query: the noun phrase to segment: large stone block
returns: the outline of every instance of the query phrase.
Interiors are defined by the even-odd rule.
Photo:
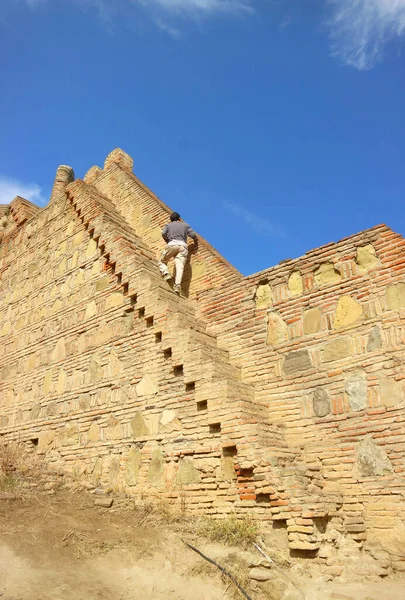
[[[119,477],[120,469],[120,461],[118,457],[113,457],[110,463],[109,472],[109,478],[110,486],[115,490],[118,486]]]
[[[267,344],[271,346],[275,346],[279,345],[283,343],[288,339],[287,326],[283,319],[277,313],[273,312],[269,312],[267,320]]]
[[[306,350],[297,350],[289,353],[285,356],[283,368],[286,375],[293,375],[309,369],[313,367],[308,351]]]
[[[108,295],[106,302],[106,310],[120,306],[123,304],[123,294],[120,292],[114,292]]]
[[[292,296],[300,296],[303,292],[303,282],[301,273],[297,271],[294,271],[290,276],[288,280],[288,288]]]
[[[38,454],[45,454],[54,447],[55,433],[51,430],[49,431],[45,431],[40,433],[38,440],[38,445],[37,450]]]
[[[99,456],[96,460],[92,473],[92,479],[93,483],[98,484],[102,476],[103,468],[103,461]]]
[[[350,374],[346,380],[345,389],[348,396],[349,405],[353,411],[359,411],[364,409],[367,404],[367,378],[365,372],[361,370],[359,370]]]
[[[116,351],[112,350],[109,355],[109,361],[108,365],[109,375],[114,378],[118,377],[123,371],[123,366],[121,361]]]
[[[335,329],[343,327],[354,324],[358,320],[363,316],[363,310],[360,304],[350,296],[344,295],[339,298],[335,314],[334,327]]]
[[[367,350],[369,352],[371,352],[381,348],[382,346],[382,340],[380,328],[376,325],[371,331],[368,337]]]
[[[86,258],[91,258],[97,251],[97,244],[95,240],[94,239],[90,239],[87,246],[86,251]]]
[[[135,447],[131,447],[129,451],[124,475],[127,485],[131,486],[135,486],[138,481],[138,477],[141,464],[141,453],[139,449]]]
[[[403,404],[405,400],[404,395],[404,386],[403,381],[396,381],[395,379],[387,377],[382,377],[380,380],[380,390],[381,404],[387,407],[397,406]]]
[[[393,471],[392,465],[384,449],[378,446],[373,439],[371,435],[364,438],[357,446],[356,451],[356,459],[353,470],[353,474],[356,478],[361,477],[380,476]]]
[[[60,369],[56,386],[56,391],[59,395],[63,394],[66,388],[67,382],[67,376],[64,370]]]
[[[158,391],[158,386],[155,379],[150,375],[146,374],[136,386],[136,392],[138,397],[155,395]]]
[[[393,310],[399,310],[405,308],[405,283],[400,283],[391,285],[386,288],[386,304],[388,309]]]
[[[98,310],[97,309],[97,305],[95,301],[93,300],[86,305],[85,315],[85,319],[87,320],[97,315]]]
[[[101,380],[103,376],[103,371],[101,363],[101,359],[96,355],[92,355],[88,368],[88,373],[90,381],[94,383]]]
[[[163,411],[156,428],[159,431],[168,433],[174,431],[179,431],[183,428],[180,420],[177,416],[176,410],[171,409],[167,409]]]
[[[52,353],[51,358],[52,362],[56,362],[62,360],[66,358],[66,353],[65,340],[62,336],[57,342]]]
[[[64,446],[75,446],[79,444],[79,432],[77,423],[73,423],[67,425],[59,435],[60,442]]]
[[[109,283],[109,279],[107,276],[103,276],[105,277],[102,277],[96,281],[96,290],[97,292],[102,291],[108,287]]]
[[[227,481],[235,480],[236,478],[236,473],[235,469],[234,458],[231,456],[223,456],[221,460],[222,475],[224,480]]]
[[[255,298],[254,298],[257,309],[262,309],[267,308],[272,306],[273,301],[273,297],[271,288],[268,283],[262,283],[264,284],[259,284],[256,290],[255,294]]]
[[[47,371],[44,378],[42,386],[42,391],[44,395],[46,395],[50,393],[52,384],[52,378],[53,376],[52,371]]]
[[[356,262],[361,272],[366,272],[371,270],[377,267],[379,263],[378,259],[376,255],[375,249],[372,244],[368,244],[357,248],[356,257]]]
[[[322,263],[319,267],[314,273],[314,278],[316,283],[319,287],[332,284],[338,282],[341,278],[340,273],[333,263]]]
[[[179,462],[176,480],[177,485],[184,486],[198,483],[200,480],[200,475],[194,465],[193,459],[189,458],[182,458]]]
[[[161,448],[157,447],[152,450],[150,466],[147,474],[147,478],[150,484],[157,486],[162,485],[164,478],[164,457]]]
[[[350,354],[350,343],[349,338],[343,337],[332,341],[325,345],[322,354],[322,362],[329,362],[342,359],[348,357]]]
[[[85,231],[81,230],[75,234],[72,240],[72,247],[75,248],[81,245],[84,239],[84,232]]]
[[[135,414],[131,422],[132,433],[135,438],[140,437],[144,437],[149,435],[149,430],[141,412],[139,411],[135,413]]]
[[[92,442],[96,442],[100,440],[100,429],[97,423],[93,422],[90,427],[87,436],[88,441]]]
[[[319,387],[314,390],[312,399],[313,407],[314,414],[318,417],[323,417],[328,415],[331,411],[331,403],[327,391]]]
[[[373,541],[375,545],[381,546],[383,550],[384,550],[393,556],[398,557],[403,561],[405,557],[405,523],[396,523],[392,529],[390,527],[390,520],[387,516],[384,521],[386,526],[381,532],[376,533],[372,532],[370,535],[370,541]]]
[[[321,312],[317,307],[306,310],[303,315],[303,324],[304,334],[308,335],[316,333],[321,330]]]

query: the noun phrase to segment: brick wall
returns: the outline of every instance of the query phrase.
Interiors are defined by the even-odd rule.
[[[90,181],[99,191],[110,199],[129,224],[153,252],[157,259],[165,245],[161,235],[161,230],[168,221],[172,210],[162,202],[131,172],[132,166],[132,159],[122,151],[117,149],[108,156],[105,162],[104,171],[91,169],[84,179]],[[208,287],[215,288],[226,283],[240,281],[243,276],[229,263],[209,244],[199,235],[199,242],[198,252],[193,254],[193,243],[189,244],[190,252],[185,269],[182,288],[185,295],[193,297],[200,291]]]
[[[365,545],[384,564],[397,569],[405,568],[405,558],[400,548],[404,514],[404,388],[405,240],[382,225],[244,279],[204,241],[197,255],[190,256],[190,299],[177,297],[159,276],[156,260],[162,227],[170,211],[131,174],[132,160],[119,149],[108,156],[103,170],[93,166],[83,180],[75,180],[69,167],[59,167],[49,205],[41,210],[20,198],[1,210],[0,257],[0,436],[33,444],[54,469],[75,472],[113,489],[160,498],[215,515],[248,511],[286,527],[292,551],[317,551],[322,562],[325,545],[336,547],[342,537],[361,549]],[[389,549],[378,547],[382,530]]]
[[[260,407],[254,408],[252,387],[243,383],[239,369],[230,364],[227,352],[218,348],[214,337],[206,333],[206,324],[196,317],[194,307],[187,301],[174,295],[159,275],[151,252],[110,201],[90,185],[76,179],[61,191],[59,182],[50,205],[27,223],[8,233],[1,246],[1,294],[0,333],[1,339],[0,434],[34,444],[53,468],[81,473],[107,486],[184,503],[191,509],[219,514],[250,508],[256,499],[252,469],[265,436],[272,444],[275,456],[291,457],[279,427],[258,427]],[[266,491],[268,476],[261,476],[256,485]],[[264,506],[259,506],[264,518],[271,518]]]
[[[318,483],[324,497],[336,495],[341,506],[339,524],[343,532],[360,542],[368,537],[372,541],[381,536],[382,530],[403,531],[405,483],[404,472],[405,463],[404,328],[405,304],[405,240],[385,226],[378,227],[307,253],[304,257],[284,263],[249,277],[237,284],[212,293],[208,291],[199,298],[200,315],[210,322],[209,331],[217,336],[219,345],[229,350],[231,362],[241,367],[244,381],[255,386],[255,400],[267,408],[270,422],[284,424],[289,448],[296,449],[309,470],[319,474]],[[334,511],[327,511],[312,497],[310,506],[305,497],[300,500],[311,517],[328,516],[335,520]],[[398,553],[396,560],[398,568],[404,568]]]

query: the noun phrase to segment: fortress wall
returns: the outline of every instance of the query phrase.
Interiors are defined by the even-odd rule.
[[[160,278],[151,253],[107,198],[101,196],[94,187],[77,179],[56,196],[45,209],[17,229],[10,231],[0,247],[1,293],[0,330],[0,434],[6,440],[15,440],[32,444],[53,468],[89,478],[110,488],[181,503],[193,510],[225,515],[233,509],[245,510],[255,506],[250,480],[239,463],[250,464],[265,434],[272,451],[294,458],[286,448],[282,433],[277,427],[268,427],[258,436],[252,388],[242,383],[239,370],[229,364],[227,352],[218,349],[214,338],[206,333],[204,323],[196,318],[191,304],[176,296]],[[255,507],[265,520],[272,518],[264,505]],[[264,475],[258,483],[263,490],[267,484]]]
[[[201,315],[210,321],[209,331],[217,336],[219,345],[229,351],[231,362],[241,367],[244,381],[255,385],[255,400],[268,408],[270,422],[281,423],[286,427],[286,439],[290,447],[299,448],[309,469],[317,469],[323,476],[322,492],[341,494],[346,518],[345,531],[358,540],[365,539],[367,530],[377,535],[380,529],[402,529],[405,512],[405,416],[404,373],[405,345],[405,240],[384,225],[309,252],[305,256],[246,278],[242,283],[200,296]]]
[[[336,548],[343,536],[359,548],[375,549],[378,561],[405,570],[403,551],[405,505],[404,450],[405,239],[381,225],[243,279],[204,242],[200,253],[191,256],[191,301],[175,295],[158,274],[156,259],[160,231],[169,211],[131,174],[132,160],[120,150],[108,157],[104,170],[92,168],[83,181],[74,179],[68,167],[59,167],[49,206],[41,210],[19,197],[1,210],[0,267],[0,436],[32,444],[55,470],[67,470],[106,487],[186,505],[190,509],[222,516],[236,509],[239,514],[248,511],[286,526],[291,550],[318,551],[328,544]],[[200,278],[194,268],[198,261],[206,263]]]

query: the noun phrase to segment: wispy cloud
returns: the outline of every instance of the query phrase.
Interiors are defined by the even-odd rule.
[[[9,30],[13,33],[14,33],[15,35],[16,31],[10,24],[10,23],[1,17],[0,18],[0,26],[5,28]]]
[[[405,0],[323,0],[327,16],[326,23],[329,30],[332,55],[342,63],[360,70],[369,70],[382,60],[387,44],[401,38],[405,33]],[[123,14],[127,15],[131,9],[140,8],[151,18],[157,27],[171,37],[178,38],[186,20],[199,20],[223,16],[233,17],[244,16],[258,12],[263,3],[257,0],[62,0],[85,10],[94,11],[104,22],[110,23],[114,15]],[[279,31],[285,30],[295,18],[295,13],[287,0],[270,0],[270,4],[280,18]],[[47,4],[56,4],[57,0],[18,0],[35,9]],[[314,23],[314,28],[318,27],[319,23]]]
[[[114,18],[120,15],[130,19],[139,20],[141,11],[152,21],[157,28],[172,38],[179,39],[187,21],[196,23],[216,17],[232,17],[245,16],[254,13],[258,0],[113,0],[58,0],[77,7],[86,12],[95,14],[103,23],[106,28],[111,32],[113,28]],[[33,10],[39,9],[46,5],[55,5],[57,0],[16,0],[20,3],[24,3]]]
[[[193,14],[197,13],[211,15],[209,14],[222,13],[251,12],[253,9],[253,4],[254,0],[130,0],[149,7],[154,5],[161,8],[170,13]]]
[[[279,225],[275,224],[264,218],[253,213],[238,205],[233,203],[223,202],[221,206],[243,222],[254,231],[261,234],[270,235],[274,237],[285,237],[285,233]]]
[[[171,37],[176,39],[180,37],[180,31],[178,28],[174,27],[161,18],[157,18],[156,20],[156,24],[160,30],[164,31],[166,33]]]
[[[121,6],[137,4],[149,10],[158,9],[168,14],[175,14],[185,16],[207,15],[208,16],[220,13],[245,13],[254,11],[253,4],[258,0],[114,0],[114,11],[118,9],[121,3]],[[64,0],[68,3],[97,8],[100,10],[108,9],[111,5],[111,0]],[[31,7],[35,8],[46,3],[55,3],[57,0],[22,0]]]
[[[329,22],[331,43],[333,55],[347,65],[354,67],[359,70],[369,70],[382,60],[386,45],[399,38],[405,34],[405,0],[328,0],[332,10],[332,15]]]
[[[9,204],[16,196],[20,196],[38,205],[44,206],[47,202],[47,200],[43,193],[42,189],[38,184],[32,183],[25,183],[16,179],[13,179],[0,175],[0,204]]]

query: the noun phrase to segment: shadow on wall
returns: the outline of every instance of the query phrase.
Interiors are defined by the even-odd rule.
[[[189,293],[192,277],[191,257],[197,254],[198,249],[194,247],[192,243],[190,247],[189,245],[189,250],[187,258],[184,269],[183,279],[181,287],[183,293],[185,297],[189,297]]]

